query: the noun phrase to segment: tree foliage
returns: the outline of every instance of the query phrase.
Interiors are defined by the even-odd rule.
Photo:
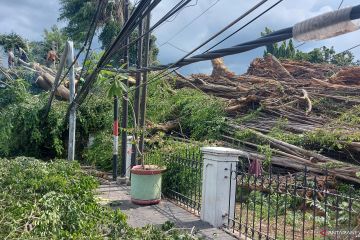
[[[149,92],[147,100],[147,115],[150,120],[154,122],[165,122],[171,120],[177,119],[181,126],[182,135],[183,134],[197,140],[206,139],[215,139],[219,137],[221,128],[224,126],[225,116],[224,107],[224,102],[197,90],[186,88],[174,91],[169,84],[163,81],[159,81],[155,84],[149,85]]]
[[[24,49],[25,51],[27,48],[27,41],[22,37],[18,34],[14,33],[9,33],[11,34],[0,34],[0,44],[5,50],[6,51],[10,49],[11,48],[20,47]]]
[[[0,239],[7,239],[120,239],[157,239],[161,240],[172,239],[198,239],[184,232],[174,229],[174,225],[167,223],[159,227],[149,226],[142,228],[131,228],[126,221],[126,215],[118,209],[114,210],[107,206],[100,205],[94,191],[98,186],[98,181],[93,177],[85,173],[76,161],[71,162],[60,160],[47,163],[33,158],[19,157],[15,159],[0,159],[0,213],[2,217],[0,223]]]
[[[64,29],[67,35],[79,46],[85,41],[86,34],[91,24],[92,19],[95,14],[97,5],[97,1],[93,0],[61,0],[60,20],[66,21],[68,25]],[[120,33],[124,22],[123,17],[123,0],[115,0],[113,1],[109,1],[108,4],[104,10],[100,15],[100,19],[97,24],[97,29],[99,33],[98,37],[101,43],[102,49],[106,49],[114,41],[116,36]],[[150,62],[156,62],[158,53],[158,50],[155,44],[156,37],[152,35],[151,37],[150,52]],[[133,44],[129,49],[130,65],[136,64],[136,58],[137,44]],[[135,30],[130,37],[130,43],[138,37],[138,32]],[[119,53],[115,58],[115,62],[119,63],[122,57]]]
[[[49,97],[49,93],[44,93],[37,95],[29,94],[29,84],[23,80],[19,79],[13,82],[9,82],[10,87],[6,88],[0,88],[0,95],[3,96],[0,101],[0,134],[0,156],[15,156],[24,155],[47,159],[57,157],[63,157],[67,137],[67,123],[64,118],[68,103],[60,101],[54,101],[52,108],[47,118],[43,120],[43,109]],[[78,109],[77,120],[77,147],[80,159],[83,149],[87,144],[89,134],[100,132],[111,126],[112,118],[112,100],[102,96],[106,93],[100,89],[96,89],[97,93],[88,101]]]
[[[67,34],[74,42],[81,43],[85,41],[86,34],[88,30],[96,11],[97,5],[98,0],[60,0],[61,7],[60,12],[60,16],[59,20],[63,20],[67,22],[67,26],[64,28]],[[97,23],[97,28],[102,32],[114,29],[108,27],[107,24],[111,25],[111,24],[115,22],[121,26],[123,23],[123,0],[114,0],[112,1],[108,1],[108,4],[100,14],[100,17]]]
[[[63,29],[59,28],[57,25],[53,25],[50,29],[45,29],[43,35],[43,40],[39,41],[33,41],[29,43],[29,56],[31,60],[42,64],[45,64],[45,60],[47,55],[47,52],[52,48],[54,48],[58,53],[62,53],[64,50],[67,39],[67,37]]]
[[[309,52],[308,53],[297,50],[295,48],[292,40],[290,40],[272,44],[266,46],[266,50],[264,51],[264,55],[269,53],[273,55],[278,58],[300,60],[307,61],[313,63],[327,63],[334,64],[340,66],[345,66],[354,65],[354,55],[350,51],[346,51],[341,53],[336,53],[333,47],[329,48],[325,46],[320,48],[316,48]],[[265,31],[261,33],[261,36],[264,36],[272,32],[272,30],[268,28],[265,28]]]
[[[59,52],[61,52],[64,50],[67,39],[67,37],[65,34],[64,29],[60,29],[57,25],[53,25],[49,30],[47,29],[44,30],[44,38],[43,43],[44,41],[44,47],[48,49],[52,48],[52,47]]]

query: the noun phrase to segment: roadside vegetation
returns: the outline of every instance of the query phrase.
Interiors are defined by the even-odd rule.
[[[0,239],[195,239],[170,223],[157,227],[132,228],[127,224],[125,215],[121,212],[100,204],[96,192],[98,180],[81,169],[81,165],[90,165],[102,171],[110,171],[112,167],[112,147],[113,95],[121,96],[127,90],[129,94],[129,128],[124,130],[130,134],[142,132],[134,125],[133,109],[134,95],[133,88],[123,87],[124,76],[103,69],[86,99],[77,110],[76,135],[76,162],[65,161],[68,137],[68,122],[66,118],[68,102],[54,100],[48,116],[44,118],[44,108],[49,98],[49,92],[42,91],[35,83],[36,73],[19,66],[12,69],[9,79],[5,80],[0,76]],[[198,193],[192,201],[199,202],[202,176],[198,171],[201,167],[200,146],[214,145],[223,140],[223,134],[231,134],[231,138],[262,155],[262,174],[266,176],[275,156],[280,150],[294,152],[298,160],[300,154],[285,147],[277,148],[271,138],[311,151],[329,157],[336,153],[338,159],[358,164],[358,159],[347,148],[354,142],[353,148],[357,151],[360,140],[360,131],[354,131],[360,123],[360,105],[354,104],[344,110],[348,101],[337,102],[324,98],[312,98],[311,110],[328,121],[322,128],[314,127],[309,130],[291,131],[288,118],[282,116],[271,119],[275,123],[254,125],[254,121],[264,116],[267,107],[257,97],[266,97],[275,92],[282,97],[287,93],[279,81],[274,85],[275,77],[253,76],[255,81],[247,89],[240,85],[249,80],[251,73],[236,79],[234,74],[223,76],[206,76],[212,81],[206,82],[196,75],[182,81],[214,88],[213,93],[186,85],[179,88],[175,74],[161,79],[154,79],[158,73],[151,73],[148,88],[145,141],[146,147],[145,164],[156,164],[168,168],[164,174],[163,187],[164,192],[174,189],[183,194]],[[50,48],[55,48],[60,55],[68,38],[73,39],[78,50],[85,40],[86,30],[97,7],[89,1],[75,0],[61,0],[60,19],[67,22],[65,29],[54,26],[44,31],[42,41],[28,41],[16,33],[0,34],[0,45],[6,51],[17,46],[25,49],[31,62],[45,64],[45,56]],[[276,63],[281,65],[281,60],[298,61],[321,64],[332,64],[337,67],[360,65],[351,52],[336,53],[333,48],[321,47],[306,53],[295,49],[292,40],[267,46],[264,55],[272,54],[276,59]],[[240,185],[237,190],[243,194],[237,204],[249,204],[257,222],[265,213],[272,219],[287,212],[286,203],[274,211],[273,205],[289,201],[288,197],[245,190]],[[111,1],[102,13],[96,29],[102,49],[106,49],[113,41],[121,30],[123,20],[121,1]],[[295,198],[289,204],[294,214],[284,221],[296,222],[295,216],[302,214],[303,201]],[[92,72],[102,52],[91,53],[84,65],[85,76]],[[151,36],[150,47],[150,65],[157,64],[158,51],[155,36]],[[351,192],[357,197],[360,193],[352,185],[340,183],[335,190],[341,193]],[[136,43],[129,51],[129,67],[136,63]],[[115,55],[110,67],[123,67],[120,60],[123,56]],[[331,162],[320,166],[328,170],[344,166]],[[357,224],[358,219],[348,219],[343,210],[340,221]],[[153,126],[162,126],[172,122],[177,126],[167,130],[160,130]],[[334,213],[315,219],[319,227],[325,218],[335,219]],[[189,164],[195,168],[191,170],[182,163],[168,159],[187,159]],[[295,108],[300,106],[302,97],[296,96],[298,100],[290,102]],[[229,112],[229,106],[235,103],[239,105],[233,112]],[[138,37],[136,30],[130,37],[130,42]],[[318,202],[316,208],[326,208],[323,202]],[[215,86],[222,81],[224,85],[218,91]],[[237,123],[239,128],[231,129],[229,124]],[[354,204],[354,212],[359,213],[360,206]],[[269,199],[265,205],[261,202],[265,196]],[[256,102],[251,103],[250,95],[254,95]],[[346,126],[346,133],[337,127]],[[273,70],[257,67],[258,71]],[[269,28],[262,35],[272,33]],[[341,202],[341,206],[348,207],[346,202]],[[330,227],[337,223],[329,220]],[[84,79],[79,79],[79,89]],[[360,178],[360,171],[353,177]],[[303,217],[311,219],[306,212]],[[301,109],[300,114],[309,114]],[[215,97],[220,91],[224,95]],[[291,75],[285,68],[285,75]],[[261,80],[269,85],[261,85]],[[255,96],[259,92],[265,96]],[[303,159],[312,161],[313,157]],[[230,144],[224,141],[221,145]],[[175,140],[179,138],[184,142]]]
[[[96,192],[98,184],[97,179],[89,175],[81,169],[79,163],[57,159],[56,161],[47,162],[27,157],[19,157],[14,159],[0,158],[0,239],[130,239],[195,239],[194,237],[175,229],[173,224],[167,223],[160,227],[148,226],[141,228],[132,228],[126,222],[126,215],[119,210],[114,210],[107,206],[103,206],[98,203]]]

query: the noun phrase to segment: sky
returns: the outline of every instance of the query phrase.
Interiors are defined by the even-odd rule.
[[[154,33],[157,38],[157,44],[160,48],[159,59],[162,64],[174,62],[196,47],[201,43],[248,10],[259,1],[249,0],[193,0],[190,5],[169,21],[160,26]],[[0,33],[16,32],[30,40],[41,40],[44,29],[56,24],[63,26],[67,23],[58,22],[60,4],[58,0],[0,0]],[[259,37],[265,26],[275,30],[291,26],[300,21],[325,12],[337,9],[342,0],[283,0],[280,4],[216,48],[232,46]],[[360,43],[360,30],[355,32],[329,39],[313,42],[309,42],[298,48],[303,51],[309,51],[316,47],[325,46],[329,47],[334,46],[335,50],[339,52]],[[248,52],[232,56],[225,57],[225,63],[231,70],[240,73],[245,72],[251,61],[255,58],[263,55],[264,47]],[[201,53],[226,36],[249,21],[279,0],[269,0],[268,2],[252,13],[226,32],[201,49],[196,53]],[[158,20],[178,1],[170,0],[163,0],[154,10],[152,16],[152,24]],[[186,74],[202,72],[208,74],[211,70],[211,65],[208,61],[186,66],[181,71]],[[360,3],[354,0],[344,0],[342,7],[353,6]],[[360,60],[360,48],[352,50],[356,57]],[[192,20],[205,11],[207,11],[195,21]],[[186,25],[189,26],[179,33]]]

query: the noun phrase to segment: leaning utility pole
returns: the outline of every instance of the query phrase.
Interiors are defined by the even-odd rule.
[[[126,170],[127,147],[127,132],[126,130],[128,126],[128,92],[126,91],[123,96],[122,103],[122,116],[121,129],[122,127],[121,134],[121,174],[120,172],[121,177],[125,177],[127,168]],[[126,65],[126,69],[129,69],[129,51],[128,46],[129,42],[129,38],[126,38],[125,45],[126,46],[124,50],[124,62]],[[127,22],[129,17],[129,0],[125,0],[124,7],[124,22]],[[124,82],[128,90],[129,85],[128,78],[126,78],[125,82]]]
[[[137,153],[138,135],[137,131],[139,124],[139,120],[140,100],[140,91],[141,81],[142,75],[141,77],[141,72],[138,72],[136,78],[136,86],[134,104],[134,110],[135,114],[134,125],[135,132],[134,135],[135,139],[135,143],[133,144],[132,149],[131,166],[133,166],[137,165]],[[142,62],[143,42],[141,37],[138,42],[137,57],[137,68],[141,68],[142,66]],[[143,21],[141,20],[138,27],[138,33],[140,37],[143,33]]]
[[[147,87],[148,76],[148,72],[146,70],[143,74],[142,90],[141,94],[140,113],[140,125],[141,133],[139,145],[139,149],[142,154],[144,153],[144,143],[145,127],[146,107]],[[150,28],[150,22],[151,18],[150,13],[146,16],[145,31],[147,33],[144,38],[144,65],[145,69],[147,67],[149,63],[150,33],[148,33]]]
[[[58,70],[57,71],[54,83],[51,90],[50,96],[48,100],[48,102],[45,108],[45,113],[44,111],[43,117],[44,119],[47,118],[48,114],[49,114],[52,102],[59,84],[62,72],[64,68],[68,55],[68,44],[66,44],[62,55],[61,58]]]
[[[76,105],[73,105],[70,110],[69,119],[69,131],[68,152],[68,160],[74,160],[75,152],[75,143],[76,121]],[[68,56],[67,59],[68,65],[71,66],[69,72],[69,82],[70,98],[69,97],[70,106],[73,101],[75,97],[75,78],[74,65],[72,64],[74,60],[74,51],[73,42],[71,41],[67,41]]]

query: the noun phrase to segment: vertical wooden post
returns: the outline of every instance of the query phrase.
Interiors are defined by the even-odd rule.
[[[140,152],[144,154],[144,139],[145,131],[146,105],[147,89],[148,73],[146,70],[143,74],[143,79],[141,96],[140,113],[140,129],[142,130],[140,138],[139,147]],[[149,63],[150,33],[149,33],[145,35],[144,42],[144,67],[147,67]],[[148,32],[150,28],[150,22],[151,18],[150,13],[149,13],[146,18],[145,28],[145,32]],[[144,159],[142,159],[143,163]]]
[[[128,151],[127,146],[127,134],[126,130],[128,126],[128,94],[126,91],[123,96],[122,103],[122,120],[121,125],[122,129],[121,134],[121,165],[121,177],[125,177],[127,171],[126,167],[127,151]],[[128,20],[129,16],[129,0],[125,0],[124,7],[124,19],[125,23]],[[124,59],[124,63],[126,63],[126,67],[128,70],[129,66],[129,51],[127,46],[125,49]],[[129,38],[127,38],[125,42],[125,46],[129,44]],[[129,86],[128,79],[125,80],[125,84],[127,87]]]
[[[137,128],[139,124],[139,119],[140,99],[140,93],[141,79],[142,77],[140,72],[138,72],[136,78],[136,87],[134,103],[134,109],[135,115],[134,124],[135,124]],[[135,142],[132,147],[132,156],[131,160],[132,166],[137,165],[137,149],[138,139],[138,135],[135,131],[134,135],[135,137]],[[142,61],[143,43],[142,38],[138,40],[137,59],[137,68],[141,68],[142,66]],[[138,33],[140,37],[141,36],[143,32],[143,26],[142,21],[140,21],[138,29]]]
[[[75,144],[76,122],[76,105],[73,105],[70,110],[69,119],[69,132],[68,153],[68,160],[74,160],[75,154]],[[75,97],[75,78],[74,65],[71,64],[74,60],[74,51],[73,42],[71,41],[67,41],[68,55],[67,61],[69,66],[71,66],[69,73],[69,84],[70,96],[69,100],[70,104],[72,103]]]

